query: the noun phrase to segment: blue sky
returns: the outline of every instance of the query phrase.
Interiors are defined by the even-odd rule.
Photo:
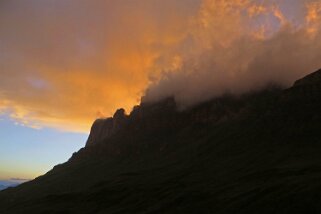
[[[40,129],[34,129],[23,126],[17,124],[6,116],[2,115],[0,118],[0,180],[6,180],[14,178],[31,179],[35,178],[35,177],[45,173],[57,164],[67,161],[73,153],[83,147],[87,138],[87,134],[64,132],[53,129],[46,128]]]

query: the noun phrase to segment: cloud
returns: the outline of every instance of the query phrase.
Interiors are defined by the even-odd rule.
[[[0,45],[1,49],[0,58],[0,111],[9,113],[12,118],[22,124],[34,127],[50,126],[65,130],[88,131],[93,120],[98,116],[104,115],[109,116],[118,108],[122,106],[129,110],[134,104],[138,103],[149,81],[149,71],[155,60],[165,51],[184,37],[187,20],[197,9],[198,1],[192,0],[174,2],[170,0],[161,1],[151,0],[141,0],[137,1],[125,0],[114,1],[108,0],[98,0],[92,1],[80,0],[54,1],[31,0],[27,2],[19,0],[1,1],[0,14]]]
[[[204,0],[199,14],[195,18],[195,23],[191,29],[192,34],[191,51],[182,51],[179,55],[181,59],[181,66],[176,69],[165,71],[158,81],[152,83],[148,88],[145,100],[150,101],[173,95],[182,106],[192,105],[227,92],[237,94],[261,88],[271,83],[289,86],[297,79],[321,67],[320,59],[321,55],[320,1],[304,1],[296,2],[295,14],[284,14],[284,9],[290,2],[278,5],[272,2],[263,4],[258,1],[236,0],[231,1],[217,0]],[[294,16],[296,20],[290,20]]]
[[[30,181],[32,179],[22,178],[10,178],[10,181],[25,181],[23,182],[27,181]]]
[[[182,105],[191,105],[228,91],[239,93],[259,87],[263,87],[267,82],[275,81],[281,84],[290,85],[292,81],[320,67],[320,1],[306,0],[261,1],[239,0],[95,0],[91,1],[83,0],[48,1],[36,0],[4,0],[0,4],[0,112],[7,114],[20,124],[36,128],[53,127],[64,130],[88,132],[92,122],[96,117],[109,116],[119,107],[125,107],[128,112],[131,107],[139,102],[142,95],[146,95],[147,100],[156,100],[173,94]]]

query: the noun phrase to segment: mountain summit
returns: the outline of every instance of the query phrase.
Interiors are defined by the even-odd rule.
[[[46,174],[19,186],[0,192],[0,213],[248,213],[321,213],[321,125],[321,70],[295,82],[294,86],[287,89],[271,88],[238,96],[228,95],[213,99],[182,111],[178,109],[174,98],[168,98],[155,103],[144,103],[135,107],[128,116],[123,109],[118,109],[112,118],[99,119],[94,122],[86,146],[73,154],[69,161],[61,165],[56,166]]]

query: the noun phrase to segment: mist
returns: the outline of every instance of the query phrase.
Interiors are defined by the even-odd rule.
[[[284,14],[280,5],[276,5],[277,1],[264,4],[258,4],[259,1],[217,1],[203,1],[202,6],[191,27],[188,40],[182,43],[180,51],[178,55],[179,65],[174,68],[165,70],[157,81],[152,82],[146,92],[145,101],[153,101],[170,96],[174,96],[177,102],[183,107],[195,104],[226,93],[241,94],[249,91],[262,89],[271,83],[288,88],[296,80],[311,72],[315,71],[321,67],[321,46],[320,21],[321,1],[300,1],[295,10],[290,14]],[[295,18],[291,20],[291,15]]]

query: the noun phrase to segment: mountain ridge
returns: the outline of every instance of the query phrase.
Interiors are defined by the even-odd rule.
[[[0,193],[0,213],[17,213],[21,210],[33,213],[198,213],[320,213],[321,163],[319,156],[321,149],[321,92],[319,76],[320,70],[298,81],[289,89],[271,88],[238,96],[228,95],[213,99],[184,110],[179,110],[173,98],[168,98],[156,103],[143,103],[137,107],[127,116],[123,109],[118,109],[112,118],[100,119],[95,122],[85,147],[74,153],[68,162],[57,166],[46,174],[32,181]]]

